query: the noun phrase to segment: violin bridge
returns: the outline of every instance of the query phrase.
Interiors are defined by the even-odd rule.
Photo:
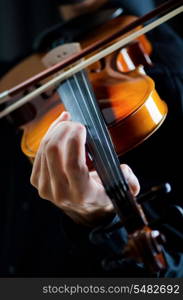
[[[70,43],[62,45],[61,45],[55,48],[50,51],[42,58],[42,62],[46,68],[53,67],[51,66],[55,65],[77,53],[81,51],[81,48],[79,43]],[[64,69],[56,74],[56,76],[64,72]]]

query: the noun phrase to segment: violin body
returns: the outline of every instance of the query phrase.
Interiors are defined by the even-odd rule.
[[[153,80],[144,75],[140,79],[138,73],[136,85],[133,84],[133,81],[123,82],[108,83],[104,80],[103,85],[99,80],[93,81],[94,90],[100,107],[110,133],[117,152],[120,157],[122,155],[142,142],[150,136],[161,125],[165,118],[167,113],[167,106],[159,97],[155,89]],[[26,125],[22,139],[22,150],[28,157],[33,158],[35,155],[39,146],[40,141],[53,121],[65,110],[63,104],[58,104],[46,113],[42,118],[38,118],[37,120]],[[100,85],[100,89],[98,89],[98,85]]]
[[[148,63],[147,59],[152,51],[151,45],[145,36],[141,36],[137,41],[118,51],[106,57],[102,60],[92,65],[87,69],[88,75],[93,87],[99,105],[110,133],[118,155],[122,155],[142,142],[152,134],[161,124],[165,118],[167,113],[167,107],[157,94],[153,80],[146,75],[142,74],[140,66]],[[51,124],[65,109],[60,100],[59,96],[55,90],[52,90],[38,97],[15,112],[10,115],[11,119],[18,121],[18,125],[23,131],[21,146],[24,153],[31,159],[35,157],[37,151],[42,138]],[[0,82],[0,90],[6,89],[32,76],[45,69],[43,62],[44,53],[40,53],[32,56],[26,59],[7,74]],[[95,35],[91,32],[84,38],[80,42],[83,49],[96,40],[101,39],[105,36],[110,34],[117,29],[128,24],[133,21],[137,17],[122,16],[108,21],[108,22],[99,27]],[[60,57],[56,57],[59,62]]]

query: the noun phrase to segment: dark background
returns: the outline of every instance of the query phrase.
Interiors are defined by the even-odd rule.
[[[46,201],[39,199],[36,192],[29,182],[31,170],[31,165],[27,158],[21,153],[20,144],[21,133],[5,119],[0,120],[0,135],[1,139],[0,154],[0,243],[0,275],[4,276],[34,274],[46,274],[49,269],[49,275],[56,273],[54,266],[60,253],[63,251],[63,245],[59,245],[57,249],[52,247],[57,239],[58,229],[57,223],[60,212],[51,204]],[[32,53],[32,45],[37,35],[50,26],[56,24],[61,20],[57,8],[57,2],[53,0],[33,0],[29,1],[21,0],[0,0],[0,77],[4,74],[22,59]],[[148,184],[166,180],[166,172],[159,172],[157,166],[157,175],[155,169],[151,172],[147,166],[147,156],[151,162],[151,155],[155,151],[151,149],[151,144],[146,144],[125,157],[124,161],[130,164],[137,174],[140,179],[146,178]],[[44,257],[51,257],[50,262],[46,263],[44,270],[41,260],[39,269],[39,259],[35,261],[37,265],[34,269],[35,257],[41,257],[44,250],[48,254]],[[181,17],[176,17],[176,19],[170,22],[171,26],[182,36]],[[151,9],[153,1],[145,0],[136,0],[141,3],[144,13],[147,3]],[[123,1],[124,6],[134,2],[134,0]],[[161,136],[155,138],[156,145],[161,140]],[[134,152],[139,160],[137,164],[134,159]],[[140,152],[146,154],[143,161]],[[144,170],[141,174],[140,168],[143,164]],[[169,156],[166,163],[174,158]],[[136,14],[140,14],[138,10],[139,6],[137,6]],[[56,237],[57,238],[53,238],[53,230]],[[159,155],[164,155],[162,150]],[[152,164],[156,161],[153,157]],[[26,261],[27,266],[22,265]],[[158,165],[161,159],[157,160]],[[179,147],[177,143],[174,147]],[[155,156],[158,152],[156,148]],[[156,0],[157,3],[163,2]]]

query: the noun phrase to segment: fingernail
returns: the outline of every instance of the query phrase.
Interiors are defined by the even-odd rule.
[[[70,114],[67,112],[65,111],[61,113],[60,118],[63,120],[70,120],[71,118]]]

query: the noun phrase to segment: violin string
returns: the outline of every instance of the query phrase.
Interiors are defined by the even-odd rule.
[[[92,125],[95,129],[97,135],[100,142],[100,148],[98,148],[96,143],[94,139],[92,139],[97,149],[96,149],[100,159],[96,161],[96,169],[106,191],[108,195],[111,199],[118,212],[122,217],[122,213],[128,214],[133,209],[135,215],[139,218],[139,214],[132,200],[133,196],[130,192],[129,187],[126,181],[122,171],[120,167],[120,163],[107,128],[100,110],[98,107],[94,93],[92,92],[92,88],[90,83],[85,75],[85,72],[81,72],[82,77],[86,88],[90,98],[89,103],[85,103],[87,99],[83,93],[83,89],[81,89],[77,76],[75,79],[79,88],[89,116],[92,122]],[[94,115],[93,112],[90,108],[91,104],[94,109]],[[108,174],[105,178],[103,171]],[[103,163],[101,169],[101,158]],[[84,113],[85,119],[88,117]],[[96,124],[96,118],[98,122]],[[99,125],[99,127],[96,126]]]
[[[79,109],[79,113],[77,116],[77,120],[78,120],[78,115],[79,115],[81,116],[83,120],[82,121],[81,119],[82,123],[86,124],[86,123],[88,120],[88,118],[86,122],[86,116],[82,111],[82,109],[80,105],[77,105],[78,104],[78,100],[76,98],[76,94],[75,96],[76,90],[77,89],[74,89],[71,81],[72,79],[68,80],[67,81],[69,88],[70,92],[71,92],[73,97],[76,102],[77,108]],[[102,160],[101,153],[98,149],[99,148],[94,149],[96,150],[99,158],[101,158],[98,160]],[[109,167],[107,173],[107,168],[104,168],[105,175],[107,179],[107,177],[109,173]],[[83,94],[82,89],[81,92],[81,97],[84,102],[86,100]],[[74,79],[76,84],[78,84],[77,79],[78,78],[76,78],[79,74],[74,77],[72,78]],[[98,133],[96,129],[95,128],[95,123],[93,126],[95,130],[95,134],[98,135]],[[108,177],[108,184],[110,181],[110,177],[112,182],[112,175]],[[63,95],[62,93],[62,99],[64,103]],[[68,103],[65,105],[67,108]],[[99,141],[99,137],[97,137],[98,139]]]
[[[96,123],[93,119],[91,112],[90,113],[89,109],[87,105],[85,107],[88,113],[88,115],[91,121],[93,130],[94,130],[97,140],[100,141],[99,130],[98,131],[96,127]],[[83,102],[86,102],[85,95],[84,97],[83,93],[82,89],[81,89],[76,75],[73,76],[73,77],[78,88],[80,92]],[[101,153],[99,150],[97,146],[97,144],[94,145],[96,145],[96,149],[98,156],[102,162],[102,154],[107,155],[103,148]],[[85,124],[89,122],[88,121],[85,116],[82,112],[82,109],[80,105],[79,104],[79,109],[80,109],[82,116],[83,114],[83,119],[87,121],[84,121]],[[104,167],[105,175],[108,176],[109,172],[109,166],[105,168]],[[90,97],[90,101],[92,101],[91,98],[91,94],[89,93],[89,89],[85,81],[85,85],[87,89],[89,97]],[[109,161],[106,157],[106,159],[108,165]],[[108,177],[108,179],[108,184],[110,181]],[[113,177],[112,175],[111,173],[111,177]],[[108,173],[107,171],[108,169]],[[90,136],[91,138],[91,135]],[[105,164],[104,165],[105,167]],[[112,178],[111,179],[112,181]]]
[[[88,115],[92,123],[92,125],[99,142],[100,142],[100,150],[98,147],[94,140],[95,139],[92,139],[96,147],[97,153],[98,154],[100,158],[100,163],[102,160],[103,164],[103,167],[105,171],[106,174],[108,174],[108,180],[107,185],[111,187],[113,191],[114,190],[119,192],[119,182],[121,182],[121,176],[119,176],[119,172],[120,164],[117,156],[115,151],[112,151],[113,147],[113,143],[109,143],[110,139],[110,135],[108,134],[108,130],[106,131],[102,121],[104,119],[103,118],[100,111],[99,111],[95,105],[92,105],[92,110],[89,109],[88,104],[93,104],[93,101],[96,101],[94,96],[90,89],[85,75],[84,72],[80,72],[83,79],[83,84],[84,82],[89,98],[90,98],[89,103],[86,103],[85,95],[84,95],[79,83],[78,80],[77,76],[73,76],[81,95],[83,99],[82,104],[85,103],[85,107],[88,113]],[[105,178],[102,173],[100,169],[101,168],[97,168],[102,178],[101,179]],[[123,197],[124,197],[124,193],[120,193],[120,200],[122,196]],[[104,144],[101,142],[104,141],[107,148],[108,149],[104,148]],[[106,184],[106,182],[104,182],[104,187]],[[81,112],[82,110],[80,106]],[[100,152],[102,149],[102,153]],[[94,114],[91,113],[94,112]]]
[[[91,131],[88,130],[89,136],[94,144],[94,153],[96,160],[97,167],[96,169],[101,180],[103,184],[105,190],[107,194],[111,200],[118,214],[122,218],[124,218],[124,215],[131,215],[133,210],[134,218],[137,222],[144,222],[141,217],[134,203],[132,194],[129,191],[128,186],[121,171],[119,162],[116,151],[114,157],[117,157],[116,163],[110,164],[111,160],[111,154],[108,158],[106,151],[104,143],[100,143],[100,147],[98,145],[95,141],[96,138],[101,142],[102,139],[100,135],[100,131],[97,126],[95,116],[90,112],[90,108],[87,104],[91,104],[93,99],[95,100],[95,97],[90,89],[90,84],[91,83],[87,84],[87,78],[85,77],[84,70],[66,81],[58,89],[62,98],[63,103],[66,107],[70,105],[72,111],[72,106],[77,113],[76,117],[77,121],[81,121],[84,125],[89,124],[87,129],[90,129],[93,123],[96,136],[91,135]],[[84,87],[80,88],[81,78],[84,78],[86,81]],[[99,121],[100,120],[105,133],[105,124],[103,119],[99,117]],[[89,97],[86,97],[86,90]],[[94,107],[97,111],[98,106]],[[99,110],[99,116],[102,114]],[[79,90],[75,88],[79,86]],[[78,99],[82,99],[82,101],[78,101]],[[80,98],[77,97],[79,93]],[[89,100],[89,103],[86,101]],[[69,98],[68,96],[69,91]],[[110,142],[109,145],[110,148]]]
[[[95,125],[96,124],[96,114],[95,117],[92,115],[92,111],[91,113],[88,107],[88,112],[91,120],[92,122],[93,127],[95,130],[95,134],[97,134],[97,137],[100,143],[100,148],[102,148],[102,153],[100,153],[100,150],[96,143],[96,147],[98,151],[99,156],[103,162],[103,166],[106,174],[108,174],[108,185],[110,181],[117,185],[117,182],[114,177],[113,170],[112,170],[110,162],[111,162],[110,157],[107,156],[108,153],[107,152],[103,145],[102,141],[105,137],[104,133],[102,137],[101,136],[101,132],[98,130],[102,128],[100,120],[98,118],[97,122],[98,120],[100,122],[99,126]],[[97,166],[97,161],[96,164]],[[97,128],[98,127],[100,128]]]
[[[114,173],[115,174],[117,174],[117,162],[119,165],[119,162],[117,156],[115,158],[114,153],[115,153],[114,150],[112,151],[113,144],[111,140],[110,136],[107,129],[106,131],[103,124],[102,125],[102,120],[101,120],[103,117],[100,111],[98,109],[98,114],[96,108],[94,105],[95,112],[98,119],[98,121],[102,131],[103,137],[104,138],[109,150],[110,156],[109,162],[111,163],[111,158],[114,165],[116,169],[115,171],[113,169],[110,164],[110,169],[115,172]],[[86,76],[84,76],[84,73],[82,73],[85,84],[91,99],[92,99],[92,96],[88,85],[86,80]],[[93,121],[94,126],[95,125],[95,121]],[[91,117],[92,120],[92,114],[90,117]],[[111,142],[111,143],[109,142],[110,140]],[[96,101],[95,99],[94,101]],[[90,110],[89,113],[90,114]],[[105,150],[104,151],[105,153]]]
[[[118,31],[111,36],[107,37],[102,40],[100,40],[92,45],[86,48],[72,58],[68,59],[60,64],[59,62],[56,66],[36,75],[36,79],[35,77],[31,78],[18,85],[8,91],[8,95],[6,92],[0,95],[0,99],[3,101],[2,97],[4,96],[5,98],[13,96],[18,93],[18,91],[22,89],[28,85],[32,85],[36,80],[38,81],[42,80],[42,75],[45,79],[46,78],[51,75],[56,74],[56,72],[62,70],[60,69],[65,69],[75,63],[79,63],[79,60],[83,58],[88,55],[90,55],[99,49],[101,49],[110,44],[116,39],[120,38],[120,36],[122,36],[131,32],[137,28],[142,25],[147,21],[153,20],[156,16],[166,15],[167,11],[173,11],[175,7],[179,7],[183,4],[183,0],[168,0],[167,3],[160,5],[152,11],[141,17],[137,20],[124,27],[124,28]]]
[[[98,53],[86,59],[80,63],[76,65],[70,69],[64,72],[32,92],[22,98],[15,103],[9,106],[0,112],[0,119],[23,105],[47,90],[47,89],[51,88],[56,85],[78,72],[99,60],[104,57],[121,48],[133,40],[146,33],[165,22],[182,12],[183,12],[183,5],[173,11],[158,19],[145,26],[137,31],[118,41],[114,44],[102,50]],[[9,100],[8,91],[4,91],[4,92],[0,94],[0,105],[4,100],[5,98]]]

